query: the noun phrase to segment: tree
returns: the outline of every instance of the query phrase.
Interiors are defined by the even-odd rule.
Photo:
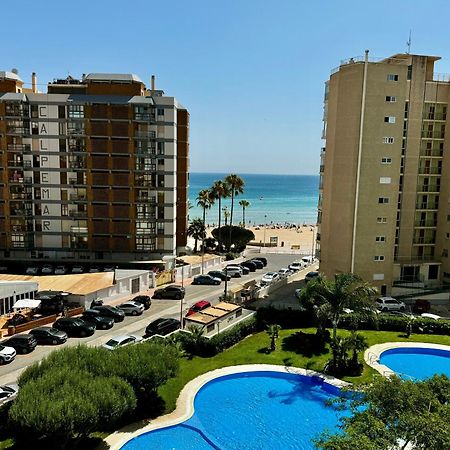
[[[212,194],[213,198],[218,200],[218,227],[220,230],[221,224],[221,215],[222,211],[221,206],[221,200],[230,196],[230,188],[226,182],[222,180],[216,180],[213,184],[210,190]],[[219,235],[218,239],[219,247],[221,246],[221,236]]]
[[[205,231],[206,229],[206,210],[211,208],[211,207],[214,203],[214,197],[211,191],[207,189],[204,189],[199,192],[197,199],[197,205],[203,208],[203,224]],[[202,239],[202,250],[204,253],[204,240],[206,236],[206,231],[205,234]]]
[[[234,197],[244,192],[244,186],[245,184],[243,179],[239,176],[235,174],[229,174],[225,179],[226,183],[229,185],[231,194],[231,203],[230,220],[229,241],[231,241],[231,228],[233,225]]]
[[[194,252],[197,252],[197,248],[198,240],[200,239],[204,239],[206,235],[206,232],[205,227],[203,221],[199,218],[197,218],[192,221],[187,230],[187,232],[188,236],[193,237],[195,241],[194,250]]]
[[[363,395],[356,393],[348,406],[348,399],[342,398],[334,402],[345,408],[350,406],[352,415],[341,418],[340,430],[336,433],[323,433],[315,442],[316,448],[324,450],[375,450],[382,449],[403,450],[410,448],[417,450],[437,450],[450,449],[450,379],[444,375],[431,378],[421,382],[403,381],[397,377],[381,377],[374,379],[372,383],[363,388]]]
[[[229,236],[230,239],[225,242],[226,247],[229,249],[233,246],[236,251],[241,251],[245,249],[247,243],[255,239],[254,233],[250,230],[240,227],[235,226],[231,227],[227,225],[220,228],[222,229],[215,228],[212,232],[214,238],[218,239],[219,233],[223,236]]]
[[[332,342],[333,356],[330,368],[332,371],[336,368],[338,354],[337,341],[337,328],[340,320],[346,309],[350,309],[359,314],[364,315],[371,314],[375,307],[374,299],[377,292],[376,289],[365,282],[357,275],[349,273],[337,274],[334,281],[329,280],[321,276],[307,284],[300,294],[300,302],[307,308],[315,310],[319,322],[326,320],[331,321],[333,331],[332,336]]]
[[[245,228],[245,222],[246,224],[245,217],[245,209],[249,207],[250,205],[250,203],[246,200],[241,200],[239,203],[240,206],[242,207],[243,219],[242,223],[244,228]]]
[[[271,324],[273,325],[269,325],[266,331],[270,339],[270,350],[275,352],[276,348],[276,340],[278,339],[279,335],[279,331],[281,328],[281,326],[277,324]]]
[[[358,355],[368,347],[367,341],[365,337],[361,334],[360,334],[353,330],[350,335],[345,339],[348,350],[352,351],[352,354],[350,362],[352,368],[356,369],[359,365],[358,360]]]

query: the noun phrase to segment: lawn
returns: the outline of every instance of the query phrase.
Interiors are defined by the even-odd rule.
[[[205,358],[195,357],[191,359],[183,358],[180,362],[180,370],[177,377],[169,381],[158,390],[166,405],[166,412],[172,411],[175,407],[177,398],[181,390],[189,381],[202,374],[212,370],[228,366],[246,364],[270,364],[283,365],[306,368],[312,370],[321,371],[330,356],[329,348],[327,353],[308,357],[301,354],[283,349],[283,341],[298,330],[280,330],[277,348],[274,352],[269,353],[265,352],[269,344],[269,338],[265,332],[261,332],[248,337],[235,346],[212,358]],[[438,343],[450,346],[450,336],[414,334],[408,339],[398,332],[370,331],[359,331],[367,340],[369,346],[380,343],[397,341]],[[356,384],[369,382],[373,376],[379,376],[377,372],[365,364],[364,373],[358,377],[347,377],[343,379]],[[316,328],[307,328],[300,331],[314,333]],[[339,330],[339,334],[344,336],[350,333],[345,330]]]

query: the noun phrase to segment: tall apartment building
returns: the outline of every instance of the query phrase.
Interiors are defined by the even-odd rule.
[[[330,277],[337,273],[355,272],[379,288],[382,294],[391,293],[393,286],[412,282],[428,285],[450,283],[450,151],[448,104],[450,100],[450,76],[434,74],[434,64],[440,57],[405,54],[397,54],[381,60],[370,61],[367,52],[365,57],[346,60],[332,74],[326,84],[324,115],[326,144],[321,153],[319,209],[318,219],[319,225],[317,245],[320,262],[320,270]]]
[[[111,262],[160,259],[164,255],[174,255],[177,248],[186,245],[189,142],[189,113],[177,100],[154,88],[154,78],[149,91],[137,76],[130,74],[90,74],[78,79],[70,77],[49,83],[45,94],[37,92],[35,73],[31,89],[24,89],[22,81],[16,73],[0,71],[0,260],[106,260]]]

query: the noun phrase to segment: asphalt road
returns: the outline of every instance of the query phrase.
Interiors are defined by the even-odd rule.
[[[200,300],[207,300],[214,304],[218,302],[218,298],[224,291],[224,282],[219,286],[210,286],[186,284],[186,294],[182,304],[177,300],[152,300],[152,307],[139,317],[127,316],[123,322],[115,324],[111,330],[97,330],[93,336],[85,338],[69,338],[66,343],[58,346],[48,346],[38,345],[32,353],[24,355],[18,354],[13,362],[0,367],[0,385],[15,382],[22,371],[31,364],[42,359],[55,349],[79,344],[96,345],[102,345],[112,337],[125,334],[131,334],[143,336],[147,325],[151,322],[161,317],[172,317],[180,319],[180,308],[184,317],[190,306]],[[236,279],[232,278],[228,283],[228,289],[237,283],[254,279],[259,281],[266,272],[275,271],[283,267],[287,267],[290,263],[297,259],[296,255],[282,254],[260,254],[268,259],[268,263],[265,268]],[[296,282],[282,288],[283,294],[279,295],[277,291],[270,296],[268,301],[273,297],[275,302],[277,298],[293,298],[293,292],[298,287]],[[249,254],[249,258],[257,255]]]

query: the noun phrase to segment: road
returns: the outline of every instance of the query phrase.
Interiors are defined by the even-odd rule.
[[[152,300],[152,307],[139,317],[127,316],[123,322],[115,324],[111,330],[97,330],[94,335],[86,338],[69,338],[65,344],[57,346],[38,345],[34,351],[25,355],[17,355],[16,359],[11,363],[0,367],[0,385],[15,382],[22,371],[31,364],[42,359],[55,349],[64,347],[77,345],[81,343],[96,346],[102,345],[112,337],[124,334],[132,334],[143,336],[147,325],[151,322],[161,317],[169,317],[180,318],[180,307],[182,307],[182,315],[185,315],[190,306],[200,300],[207,300],[214,304],[218,302],[218,298],[224,291],[224,283],[218,286],[190,285],[190,280],[186,280],[186,295],[181,305],[179,300]],[[241,278],[233,279],[227,283],[229,288],[238,283],[254,279],[259,280],[267,271],[278,271],[281,267],[286,267],[293,261],[297,259],[295,255],[283,254],[260,254],[268,259],[268,263],[266,267],[255,272],[251,272]],[[293,292],[297,286],[297,281],[282,288],[283,295],[279,296],[278,291],[271,295],[270,298],[293,298]]]

